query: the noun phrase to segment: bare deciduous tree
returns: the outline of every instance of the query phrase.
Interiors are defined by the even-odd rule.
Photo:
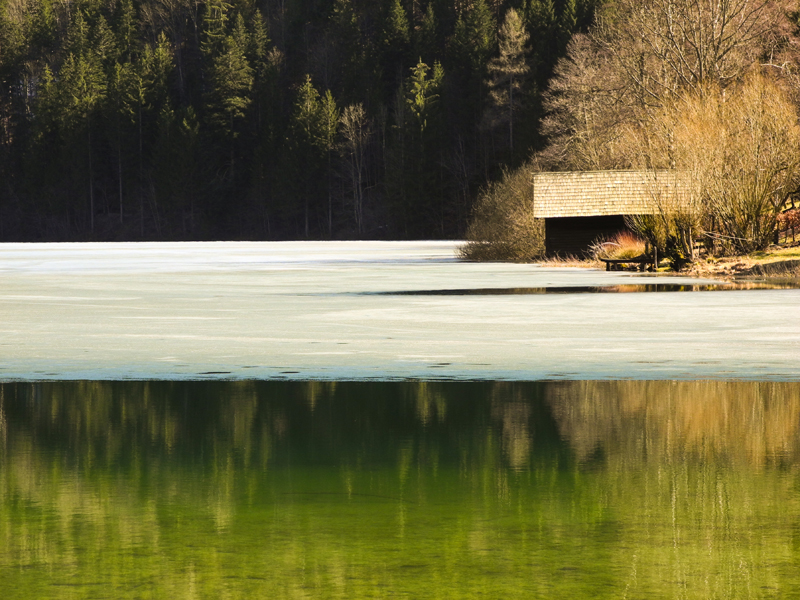
[[[778,22],[787,17],[771,0],[619,0],[615,5],[614,17],[608,15],[601,17],[593,38],[613,56],[615,69],[619,69],[632,87],[634,97],[642,103],[659,105],[667,98],[712,82],[724,85],[739,78],[765,49],[770,33]]]
[[[578,170],[592,170],[628,167],[627,161],[618,147],[623,140],[623,127],[637,121],[629,103],[624,100],[625,85],[619,73],[608,68],[612,57],[590,37],[578,34],[570,41],[567,57],[558,63],[545,98],[545,107],[549,111],[542,124],[543,131],[550,140],[550,144],[539,159],[550,167]]]
[[[586,36],[575,36],[570,43],[566,57],[559,62],[545,100],[549,115],[543,125],[543,132],[550,137],[552,144],[544,156],[553,166],[565,168],[625,168],[632,165],[628,142],[630,135],[650,128],[655,113],[688,90],[702,92],[712,86],[723,88],[741,79],[752,68],[759,57],[772,57],[781,41],[775,31],[789,31],[787,9],[777,2],[761,0],[620,0],[600,16],[597,26]]]

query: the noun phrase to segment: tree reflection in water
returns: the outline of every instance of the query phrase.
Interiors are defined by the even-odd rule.
[[[0,592],[4,598],[112,596],[349,597],[404,594],[420,597],[520,596],[664,597],[782,597],[800,592],[800,498],[798,494],[800,384],[787,383],[617,381],[613,382],[501,383],[80,382],[0,385]]]

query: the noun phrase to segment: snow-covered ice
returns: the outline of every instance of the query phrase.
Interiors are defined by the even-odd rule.
[[[670,293],[467,295],[414,294],[408,292],[504,288],[579,288],[640,283],[694,283],[689,279],[530,265],[462,262],[456,259],[454,242],[325,242],[219,243],[0,244],[0,380],[274,378],[344,380],[375,379],[596,379],[619,378],[677,379],[712,378],[800,380],[800,290],[756,290]]]

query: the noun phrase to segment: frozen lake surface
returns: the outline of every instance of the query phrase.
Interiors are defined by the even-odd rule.
[[[511,264],[458,262],[453,242],[337,242],[219,243],[0,244],[0,380],[95,379],[319,379],[324,380],[467,379],[701,379],[800,380],[800,290],[693,291],[685,293],[640,293],[634,285],[674,287],[711,282],[681,278]],[[589,293],[615,286],[632,293]]]

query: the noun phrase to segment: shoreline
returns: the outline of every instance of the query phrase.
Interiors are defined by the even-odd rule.
[[[695,263],[686,271],[687,275],[703,277],[714,277],[732,281],[741,280],[778,280],[782,281],[795,280],[800,285],[800,258],[791,258],[759,261],[748,256],[734,256],[711,260],[699,261]]]
[[[793,282],[800,286],[800,248],[795,247],[788,250],[795,250],[792,256],[785,258],[768,254],[763,257],[737,256],[701,259],[690,265],[683,271],[672,271],[662,267],[656,274],[668,276],[681,276],[699,278],[709,278],[732,282],[737,281],[746,281]],[[570,258],[562,259],[557,258],[536,262],[540,266],[557,268],[564,267],[605,270],[604,264],[598,260]],[[623,272],[635,273],[639,271],[631,269]]]

